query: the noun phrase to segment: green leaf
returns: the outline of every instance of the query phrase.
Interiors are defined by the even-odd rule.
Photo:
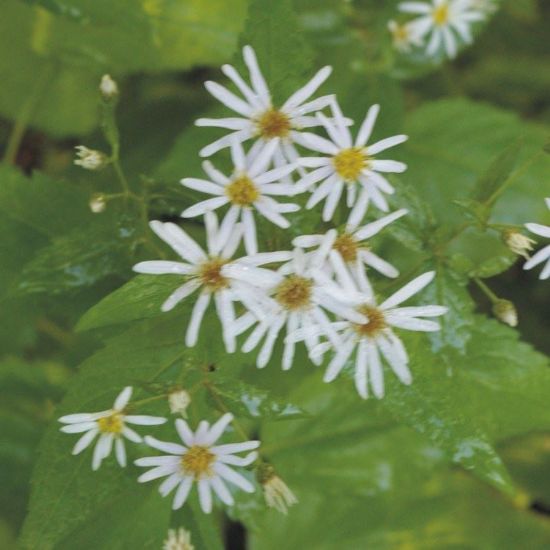
[[[261,69],[274,98],[276,105],[283,101],[301,86],[305,84],[305,78],[311,70],[311,52],[301,32],[293,7],[292,0],[251,0],[245,28],[240,38],[241,45],[249,44],[255,49]],[[239,51],[238,58],[239,66],[243,66]]]

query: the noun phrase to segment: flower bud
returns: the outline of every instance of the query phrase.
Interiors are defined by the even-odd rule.
[[[169,405],[171,413],[176,414],[180,414],[184,417],[188,416],[187,415],[186,410],[191,402],[191,398],[188,392],[182,389],[177,389],[170,392],[168,396]]]
[[[256,475],[258,480],[263,487],[265,501],[268,507],[274,508],[281,513],[287,515],[287,508],[299,502],[295,495],[279,476],[277,476],[274,468],[271,464],[263,463],[257,468]]]
[[[108,160],[106,155],[99,151],[90,149],[82,145],[74,147],[77,151],[77,158],[74,162],[74,164],[88,170],[99,170],[105,167]]]
[[[111,100],[117,97],[119,93],[118,86],[116,82],[112,79],[110,75],[104,74],[101,80],[99,89],[104,99]]]
[[[163,550],[194,550],[194,546],[191,542],[191,533],[182,528],[176,529],[169,529],[167,538],[164,542],[163,546]]]
[[[106,206],[106,201],[104,195],[100,194],[94,194],[91,198],[89,202],[89,206],[92,213],[101,213],[105,210]]]
[[[536,241],[515,230],[507,230],[502,233],[503,240],[510,250],[516,254],[522,256],[526,259],[529,259],[529,253],[533,248]]]
[[[496,318],[502,322],[512,327],[516,327],[518,324],[518,320],[517,311],[514,305],[511,301],[503,299],[499,299],[494,302],[493,307],[493,312]]]

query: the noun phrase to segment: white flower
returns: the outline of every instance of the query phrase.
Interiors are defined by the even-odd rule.
[[[335,102],[332,106],[335,120],[331,121],[321,113],[316,114],[331,138],[330,141],[310,133],[303,133],[304,141],[309,148],[327,155],[320,157],[307,157],[299,159],[299,163],[303,166],[316,169],[296,183],[298,190],[307,189],[317,182],[322,182],[313,192],[306,205],[308,209],[313,208],[316,204],[325,199],[322,217],[324,221],[329,221],[333,216],[344,189],[347,189],[347,207],[352,208],[349,219],[356,223],[360,223],[371,200],[380,210],[387,211],[389,207],[383,193],[392,194],[395,190],[379,172],[401,173],[407,169],[404,163],[392,160],[378,160],[375,155],[408,139],[406,135],[398,135],[387,138],[370,145],[366,145],[372,133],[379,111],[379,106],[375,105],[370,108],[354,142],[338,106]]]
[[[257,471],[257,477],[263,488],[265,501],[268,507],[274,508],[281,513],[286,515],[289,507],[298,503],[298,499],[282,479],[276,473],[272,465],[265,463],[260,466]]]
[[[415,26],[408,23],[399,24],[394,20],[390,20],[388,23],[388,28],[392,36],[393,45],[400,53],[409,53],[413,47],[422,45],[422,38],[418,34]]]
[[[280,227],[288,228],[291,223],[280,214],[299,211],[299,205],[292,203],[278,203],[272,196],[292,196],[295,190],[292,184],[276,183],[284,176],[294,170],[294,165],[288,165],[268,171],[278,140],[273,140],[259,150],[251,151],[245,155],[241,144],[233,138],[231,145],[231,153],[234,166],[234,171],[230,178],[217,171],[208,161],[202,164],[211,180],[205,180],[193,178],[185,178],[180,181],[184,186],[215,196],[196,204],[181,212],[182,217],[188,218],[202,215],[208,210],[215,210],[227,204],[231,205],[221,224],[220,231],[222,240],[226,238],[233,232],[239,218],[243,223],[245,248],[248,254],[256,254],[258,249],[254,211]]]
[[[82,145],[74,147],[77,151],[77,158],[74,162],[74,164],[88,170],[98,170],[104,168],[106,165],[108,160],[106,155],[99,151],[90,149]]]
[[[359,288],[365,291],[371,290],[366,272],[366,268],[371,267],[387,277],[394,278],[399,275],[398,270],[393,266],[372,252],[368,240],[379,232],[385,227],[407,213],[407,209],[402,209],[358,228],[356,224],[348,222],[345,228],[335,239],[328,257],[328,269],[333,272],[340,272],[340,277],[351,277]],[[303,248],[309,248],[313,246],[319,246],[325,237],[324,235],[304,235],[293,239],[293,245]]]
[[[502,235],[504,242],[512,252],[523,257],[528,260],[529,258],[529,252],[533,249],[533,245],[536,244],[536,241],[515,230],[505,230]]]
[[[111,77],[110,75],[106,74],[102,78],[100,84],[100,91],[103,97],[108,100],[112,99],[117,96],[119,92],[117,84]]]
[[[540,279],[546,279],[550,278],[550,245],[548,245],[536,253],[524,265],[524,269],[528,270],[536,266],[545,261],[547,262],[540,275]],[[524,225],[529,231],[535,234],[546,238],[550,238],[550,226],[546,226],[534,223],[529,223]],[[549,209],[550,207],[550,198],[546,198],[546,203]]]
[[[173,510],[178,509],[185,503],[194,482],[197,483],[199,499],[202,510],[206,513],[210,513],[212,509],[212,489],[222,502],[230,507],[235,501],[224,480],[249,493],[254,492],[254,485],[230,466],[247,466],[257,459],[257,452],[251,452],[242,459],[234,454],[255,449],[260,446],[260,441],[249,441],[219,445],[214,445],[234,417],[229,413],[224,415],[210,427],[208,422],[202,420],[194,433],[183,419],[177,419],[175,425],[183,444],[160,441],[152,437],[146,436],[145,440],[148,445],[167,454],[162,456],[147,457],[136,460],[135,465],[153,468],[139,477],[138,482],[145,482],[160,478],[167,477],[158,489],[163,498],[177,488],[173,502]]]
[[[414,27],[414,31],[417,36],[431,35],[425,52],[430,56],[434,56],[443,44],[446,54],[451,58],[456,56],[458,49],[456,34],[466,43],[472,43],[472,37],[470,29],[471,24],[485,19],[484,13],[475,9],[472,5],[471,0],[433,0],[425,1],[401,2],[398,8],[403,12],[421,15],[408,24]]]
[[[186,418],[186,411],[191,402],[191,397],[189,393],[185,390],[181,389],[175,389],[169,393],[168,398],[169,406],[171,414],[180,414]]]
[[[92,213],[101,213],[106,210],[107,203],[104,194],[94,194],[90,199],[89,203],[89,207]]]
[[[264,307],[264,319],[259,321],[250,313],[244,314],[237,322],[235,331],[240,334],[256,324],[241,349],[247,353],[256,348],[262,339],[264,340],[257,358],[257,368],[266,367],[279,334],[285,327],[287,336],[302,327],[317,327],[315,334],[303,340],[310,351],[319,343],[319,336],[324,334],[336,347],[341,343],[325,311],[356,322],[365,322],[366,318],[347,305],[345,293],[341,287],[322,274],[321,270],[336,236],[336,230],[328,232],[317,250],[306,255],[301,249],[295,249],[292,260],[279,268],[275,275],[272,286],[265,286]],[[294,356],[296,341],[285,339],[282,361],[282,367],[285,371],[291,368]]]
[[[234,300],[239,300],[251,311],[258,315],[259,311],[255,301],[257,296],[261,298],[264,294],[254,287],[271,284],[274,275],[270,270],[255,267],[260,264],[287,260],[290,255],[284,252],[277,252],[260,254],[235,260],[230,260],[241,241],[242,229],[240,224],[236,225],[232,233],[226,238],[221,239],[216,215],[209,211],[204,216],[207,235],[208,251],[206,252],[178,226],[172,223],[150,222],[151,229],[174,250],[185,262],[157,260],[141,262],[133,267],[135,272],[150,274],[171,274],[180,276],[186,281],[172,293],[161,306],[162,311],[166,312],[200,288],[200,294],[194,305],[186,335],[186,346],[191,347],[196,344],[202,320],[212,297],[222,326],[224,342],[228,352],[235,352],[236,345],[233,327],[235,321]]]
[[[128,415],[125,411],[132,393],[132,387],[125,387],[116,399],[112,409],[94,413],[80,413],[67,415],[59,418],[59,422],[67,424],[60,429],[64,433],[80,433],[85,432],[77,442],[72,451],[73,456],[78,454],[88,447],[99,434],[94,450],[92,464],[92,469],[96,470],[100,467],[102,460],[110,454],[114,443],[117,461],[121,467],[126,466],[126,453],[123,439],[125,438],[135,443],[139,443],[143,440],[136,432],[127,426],[127,424],[146,425],[146,426],[162,424],[166,422],[166,418],[145,415]]]
[[[280,167],[296,160],[299,156],[293,143],[302,144],[300,131],[304,128],[319,126],[319,121],[309,114],[320,110],[330,104],[334,96],[324,96],[311,101],[307,101],[328,77],[332,71],[331,67],[324,67],[304,86],[291,95],[280,108],[273,106],[270,92],[259,68],[254,50],[249,46],[245,46],[242,51],[249,73],[251,85],[247,84],[231,65],[224,65],[221,70],[237,87],[244,99],[240,98],[221,85],[211,81],[204,83],[207,89],[216,99],[241,116],[221,119],[200,119],[195,122],[199,126],[210,126],[228,129],[231,133],[214,142],[200,151],[201,156],[207,157],[231,144],[234,139],[241,143],[252,138],[258,138],[258,146],[278,137],[279,142],[275,151],[275,166]]]
[[[182,528],[176,529],[169,529],[167,538],[163,544],[163,550],[194,550],[194,546],[191,542],[191,533]]]
[[[383,366],[380,355],[384,357],[402,383],[410,385],[412,378],[408,366],[408,357],[404,345],[394,332],[394,328],[416,331],[437,331],[440,327],[436,322],[419,318],[439,316],[448,312],[446,307],[435,305],[412,307],[396,307],[422,289],[433,280],[435,272],[427,272],[407,284],[378,306],[372,292],[361,292],[356,297],[357,310],[365,315],[369,320],[365,323],[353,323],[345,321],[334,323],[335,329],[339,330],[343,345],[337,348],[324,376],[324,382],[330,382],[335,379],[355,351],[355,383],[358,393],[364,398],[368,397],[368,383],[377,399],[384,396]],[[329,349],[327,344],[320,344],[313,354],[318,355]],[[304,338],[308,332],[303,330],[304,334],[295,334],[295,338]]]

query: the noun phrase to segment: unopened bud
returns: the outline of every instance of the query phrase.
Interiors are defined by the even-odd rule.
[[[529,259],[529,253],[533,248],[536,241],[515,230],[507,230],[502,233],[503,240],[510,250],[516,254],[522,256],[526,259]]]
[[[82,145],[75,146],[77,158],[74,162],[74,164],[88,170],[99,170],[105,167],[107,163],[107,156],[103,153],[99,151],[90,149]]]
[[[493,312],[496,318],[502,322],[512,327],[516,327],[518,324],[518,320],[517,311],[514,305],[511,301],[503,299],[499,299],[493,303]]]
[[[89,202],[89,206],[92,213],[101,213],[105,210],[106,206],[106,201],[104,195],[100,194],[94,194],[91,198]]]
[[[194,546],[191,542],[191,533],[187,531],[183,528],[176,529],[169,529],[167,538],[164,542],[163,546],[163,550],[194,550]]]
[[[294,494],[286,484],[276,473],[274,468],[271,464],[263,463],[257,468],[256,475],[258,480],[262,486],[264,494],[265,501],[268,507],[274,508],[281,513],[286,515],[289,507],[299,502]]]
[[[112,79],[110,75],[106,74],[102,77],[99,88],[102,95],[106,100],[111,100],[118,96],[119,92],[117,83]]]
[[[186,410],[191,402],[191,398],[188,392],[182,389],[178,389],[169,393],[168,397],[169,405],[171,413],[176,414],[180,414],[184,417],[188,416],[187,415]]]

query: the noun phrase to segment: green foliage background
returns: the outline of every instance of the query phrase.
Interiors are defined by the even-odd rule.
[[[13,548],[19,535],[21,547],[35,550],[160,548],[168,526],[187,526],[197,548],[284,548],[460,549],[547,548],[550,544],[550,372],[548,363],[550,284],[525,271],[491,224],[550,223],[543,198],[550,196],[548,35],[550,4],[544,0],[503,0],[498,13],[476,31],[476,42],[453,62],[398,57],[392,50],[386,22],[396,14],[396,1],[363,0],[4,0],[0,22],[0,145],[6,157],[0,168],[0,422],[3,436],[0,451],[0,548]],[[406,336],[415,384],[405,388],[388,375],[386,399],[361,402],[345,377],[327,386],[304,355],[287,374],[280,372],[278,354],[263,372],[254,368],[254,355],[225,356],[220,344],[204,336],[193,350],[184,348],[183,335],[189,308],[184,304],[169,314],[160,314],[160,303],[179,282],[170,277],[132,276],[132,264],[170,254],[147,228],[147,219],[173,219],[198,196],[178,184],[180,177],[200,175],[199,148],[216,138],[216,130],[194,128],[193,121],[207,112],[221,112],[203,89],[204,79],[221,80],[220,64],[233,61],[240,66],[238,44],[253,44],[277,102],[283,99],[324,64],[333,64],[334,73],[322,90],[336,92],[347,115],[359,120],[373,102],[383,106],[375,138],[405,132],[411,137],[397,154],[410,169],[393,181],[398,190],[391,205],[412,211],[374,244],[403,274],[401,282],[432,268],[439,275],[422,300],[451,307],[439,334]],[[261,494],[239,496],[235,508],[205,517],[194,500],[174,514],[153,485],[138,485],[134,466],[121,470],[110,463],[92,473],[88,454],[71,457],[72,438],[59,433],[55,418],[67,412],[101,410],[128,383],[144,398],[175,384],[197,387],[189,419],[212,418],[229,408],[262,443],[262,452],[299,497],[287,517],[265,507]],[[108,71],[122,87],[117,113],[121,140],[121,162],[132,192],[123,196],[114,170],[88,173],[72,164],[76,144],[108,150],[100,129],[98,81]],[[288,233],[260,226],[260,240],[266,248],[287,248],[292,237],[320,227],[317,211],[297,214]],[[519,311],[518,331],[492,320],[488,300],[471,281],[481,277],[500,296],[513,300]],[[88,202],[98,192],[109,198],[105,212],[93,215]],[[188,231],[202,238],[200,222],[180,220]],[[217,333],[217,320],[207,317],[203,335]],[[149,412],[167,415],[166,402],[154,402]],[[392,291],[394,282],[374,281],[382,294]],[[171,438],[170,425],[157,432]]]

